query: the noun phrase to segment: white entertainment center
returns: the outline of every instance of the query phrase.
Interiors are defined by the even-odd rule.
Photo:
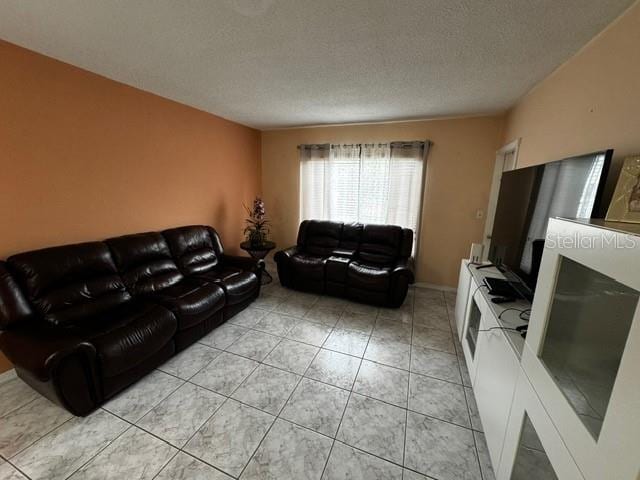
[[[525,300],[498,304],[492,302],[484,281],[487,276],[504,278],[496,268],[479,269],[467,260],[462,260],[455,310],[456,327],[468,368],[496,480],[636,480],[640,479],[640,318],[640,226],[584,220],[550,219],[533,304]],[[526,339],[515,328],[528,323]]]

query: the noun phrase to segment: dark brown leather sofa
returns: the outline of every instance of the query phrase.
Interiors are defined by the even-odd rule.
[[[296,245],[276,253],[274,258],[277,264],[280,281],[283,286],[300,290],[343,297],[369,304],[390,307],[399,307],[404,301],[410,284],[415,283],[411,255],[413,236],[412,230],[390,225],[378,225],[307,220],[300,224]]]
[[[18,375],[40,393],[77,415],[86,415],[125,388],[244,308],[258,296],[264,263],[249,258],[226,255],[215,229],[204,226],[187,226],[164,231],[128,235],[103,241],[56,247],[18,254],[0,263],[0,348],[14,365]]]

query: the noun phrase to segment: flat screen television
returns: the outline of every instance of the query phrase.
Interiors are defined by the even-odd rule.
[[[490,241],[489,260],[499,268],[517,291],[525,298],[531,298],[535,289],[549,218],[557,217],[572,218],[593,218],[595,213],[601,211],[600,204],[607,174],[611,161],[613,150],[607,150],[560,160],[540,165],[503,172]]]

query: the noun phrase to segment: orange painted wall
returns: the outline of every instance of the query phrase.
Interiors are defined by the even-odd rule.
[[[10,44],[0,40],[0,259],[17,252],[48,246],[106,238],[110,236],[194,223],[210,224],[216,227],[229,251],[236,251],[242,236],[243,202],[249,202],[260,190],[260,132],[215,116],[127,86]],[[0,354],[0,373],[8,368],[8,363]]]

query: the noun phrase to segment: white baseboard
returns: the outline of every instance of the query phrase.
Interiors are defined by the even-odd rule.
[[[455,292],[458,290],[454,287],[446,286],[442,285],[438,285],[425,282],[416,282],[415,284],[414,282],[414,287],[418,288],[433,289],[448,292]]]
[[[13,368],[5,372],[1,373],[0,374],[0,384],[1,384],[12,379],[17,377],[16,371]]]

